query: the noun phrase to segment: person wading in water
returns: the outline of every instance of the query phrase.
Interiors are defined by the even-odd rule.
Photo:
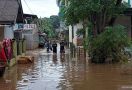
[[[65,44],[63,40],[60,42],[60,53],[65,53],[65,46],[64,48]]]
[[[52,52],[51,42],[49,40],[46,45],[47,51],[49,53],[51,49]]]
[[[64,56],[65,50],[65,46],[64,48],[65,44],[64,40],[61,40],[60,45],[60,51],[61,57],[61,61],[64,61],[65,55]]]
[[[52,45],[53,53],[57,53],[57,44],[54,40]]]

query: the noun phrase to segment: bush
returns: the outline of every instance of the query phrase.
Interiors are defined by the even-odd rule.
[[[116,26],[110,27],[106,27],[106,30],[95,38],[94,38],[90,41],[89,50],[89,54],[91,58],[92,62],[97,63],[104,63],[107,59],[111,59],[109,60],[113,62],[118,62],[124,60],[122,61],[126,61],[127,59],[124,53],[124,51],[125,53],[124,48],[130,45],[130,41],[125,30],[125,27],[124,27],[120,25]]]

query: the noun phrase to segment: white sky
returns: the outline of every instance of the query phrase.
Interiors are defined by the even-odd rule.
[[[23,9],[24,13],[30,14],[34,14],[38,16],[39,17],[50,17],[52,15],[58,15],[59,9],[56,3],[56,0],[25,0],[27,3],[27,5],[25,4],[24,0],[21,0],[22,2]],[[27,6],[28,5],[28,8]]]
[[[132,6],[132,0],[130,0],[131,4],[131,8]],[[129,1],[127,0],[122,0],[127,2]]]
[[[34,14],[38,16],[39,17],[50,17],[52,15],[58,15],[59,9],[57,6],[56,1],[57,0],[25,0],[27,2],[27,3],[29,7],[29,9],[23,0],[22,1],[23,9],[24,13],[30,14]],[[131,2],[131,6],[132,4],[132,0],[130,0]],[[125,0],[123,1],[127,1],[129,0]],[[29,10],[30,7],[31,10]]]

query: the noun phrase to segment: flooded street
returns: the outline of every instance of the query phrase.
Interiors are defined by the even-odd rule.
[[[6,70],[5,74],[4,74],[3,78],[0,78],[0,90],[132,90],[132,75],[122,74],[121,71],[121,65],[113,64],[101,64],[99,65],[95,64],[91,64],[86,60],[81,57],[80,56],[80,59],[74,58],[73,60],[67,50],[66,55],[61,55],[58,53],[57,55],[53,55],[53,53],[47,53],[43,50],[32,51],[33,56],[34,54],[35,59],[34,64],[29,64],[21,65],[19,64],[15,66],[10,69]]]

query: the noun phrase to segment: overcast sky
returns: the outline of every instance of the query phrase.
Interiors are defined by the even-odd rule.
[[[59,9],[57,6],[56,1],[57,0],[22,0],[23,9],[24,13],[33,14],[35,14],[39,17],[50,17],[52,15],[58,15]],[[132,0],[130,0],[131,2],[131,6],[132,4]],[[24,1],[26,1],[27,5],[26,5]],[[125,0],[123,1],[127,1],[129,0]]]
[[[56,1],[57,0],[27,0],[23,1],[25,0],[22,0],[22,4],[24,13],[33,14],[35,14],[39,17],[50,17],[52,15],[58,15],[59,9],[57,6]],[[25,1],[27,2],[25,4]],[[26,4],[27,3],[27,6]]]

